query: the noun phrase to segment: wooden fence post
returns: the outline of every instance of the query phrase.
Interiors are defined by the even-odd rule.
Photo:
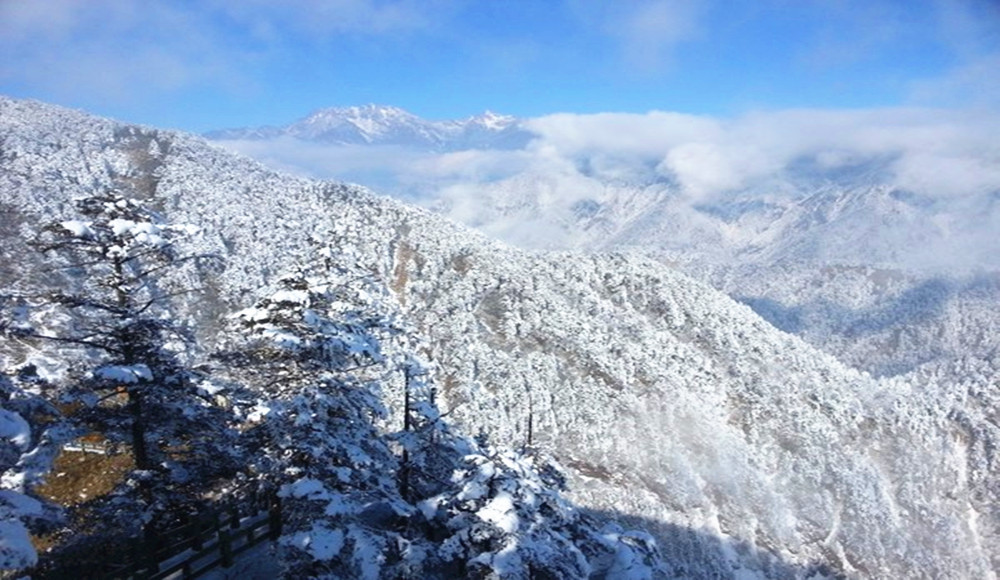
[[[233,561],[231,540],[229,531],[225,527],[218,529],[219,544],[222,566],[227,568],[233,566]]]
[[[138,538],[132,538],[129,544],[129,549],[131,562],[129,564],[126,568],[126,577],[136,573],[143,566],[144,554],[142,541]]]
[[[187,578],[193,573],[201,574],[218,564],[226,568],[232,567],[235,562],[234,552],[241,553],[266,539],[277,542],[282,533],[282,502],[275,489],[259,490],[255,495],[245,498],[242,504],[234,502],[209,507],[200,513],[184,518],[187,523],[172,529],[166,534],[159,534],[148,528],[143,528],[142,535],[134,538],[127,544],[131,561],[116,568],[114,576],[136,580],[152,578],[164,571],[173,574],[179,572]],[[220,557],[211,566],[195,571],[193,563],[205,555],[205,546],[211,543],[213,537],[217,537],[217,547]],[[194,554],[165,568],[161,564],[188,548],[194,549]],[[242,529],[241,515],[248,517],[246,529]],[[166,551],[167,547],[175,548],[174,553]],[[260,531],[266,525],[266,534]]]
[[[272,541],[276,541],[280,538],[282,530],[282,524],[281,501],[280,497],[275,493],[271,500],[268,512],[270,534],[270,538]]]
[[[152,575],[159,571],[159,561],[157,553],[160,546],[157,535],[151,530],[147,528],[144,531],[144,557],[146,564],[147,574]]]
[[[235,502],[230,502],[227,506],[227,510],[231,519],[230,526],[233,529],[238,529],[240,526],[240,512],[238,506]]]
[[[192,545],[193,549],[199,551],[203,548],[204,542],[203,538],[204,520],[200,514],[194,516],[191,521],[192,531]]]

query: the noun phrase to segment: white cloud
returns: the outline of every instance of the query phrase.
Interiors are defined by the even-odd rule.
[[[673,50],[679,43],[694,38],[699,32],[698,21],[700,4],[692,0],[650,0],[636,3],[632,6],[623,6],[625,15],[612,27],[612,34],[618,38],[622,46],[626,60],[645,70],[654,70],[669,62]]]
[[[644,114],[553,115],[525,121],[537,137],[520,151],[475,150],[440,153],[388,146],[328,146],[289,140],[229,144],[276,166],[318,177],[344,179],[437,208],[447,216],[499,238],[536,248],[568,248],[579,242],[593,243],[601,236],[602,218],[618,224],[641,224],[648,216],[662,228],[663,243],[675,247],[697,242],[702,247],[741,243],[748,231],[733,229],[696,209],[735,196],[782,203],[781,197],[809,195],[816,186],[847,178],[913,193],[930,210],[916,218],[935,240],[933,247],[911,248],[912,242],[921,232],[888,228],[880,233],[882,246],[897,246],[899,264],[920,267],[996,264],[997,196],[1000,192],[1000,115],[915,108],[867,110],[801,110],[763,111],[727,119],[659,112]],[[576,226],[589,209],[610,200],[609,213],[587,225],[591,231]]]
[[[571,203],[579,200],[588,180],[646,183],[667,178],[691,198],[706,198],[783,179],[804,160],[823,170],[855,166],[871,160],[886,164],[888,184],[934,198],[962,197],[1000,191],[1000,115],[913,108],[863,110],[790,110],[753,113],[729,119],[658,112],[635,114],[553,115],[527,120],[524,126],[538,136],[522,150],[506,151],[479,150],[439,153],[396,147],[329,146],[292,140],[230,143],[231,147],[280,167],[314,176],[362,180],[377,175],[379,185],[400,192],[427,194],[436,191],[473,191],[476,187],[524,175],[542,176],[568,184],[548,186],[546,196]]]
[[[644,73],[658,72],[662,68],[670,65],[676,47],[683,42],[698,38],[702,31],[702,19],[707,0],[627,0],[613,3],[584,0],[569,1],[570,8],[584,26],[613,40],[622,59],[632,70]]]
[[[0,2],[0,50],[6,57],[0,61],[0,79],[33,85],[63,95],[81,95],[121,102],[133,101],[203,82],[224,83],[233,79],[218,41],[200,16],[172,3],[131,0],[91,0],[84,2],[69,0],[39,0],[31,2]]]
[[[163,93],[209,86],[237,91],[253,86],[257,66],[289,43],[323,43],[338,35],[385,36],[435,26],[434,11],[444,11],[451,2],[447,0],[434,1],[430,5],[412,0],[298,0],[280,3],[252,0],[181,3],[164,0],[35,0],[0,2],[0,81],[20,84],[56,94],[61,98],[82,96],[91,101],[136,102],[163,97]]]
[[[599,152],[612,153],[617,156],[660,158],[672,146],[707,138],[712,139],[721,137],[722,123],[714,118],[655,111],[646,114],[604,113],[588,115],[566,114],[551,115],[528,120],[525,126],[540,135],[540,140],[532,145],[537,149],[550,146],[562,156],[571,157],[594,154]]]
[[[441,0],[420,2],[413,0],[291,0],[279,3],[268,0],[242,0],[238,2],[220,0],[211,2],[213,7],[246,28],[260,40],[273,41],[285,36],[297,36],[301,33],[306,33],[316,40],[328,35],[347,32],[368,35],[373,35],[427,28],[435,26],[435,19],[430,16],[445,9],[452,3]]]
[[[615,157],[640,165],[656,158],[660,173],[673,176],[688,194],[699,197],[751,186],[757,181],[777,178],[795,162],[807,158],[826,168],[878,158],[896,160],[891,167],[898,186],[936,197],[975,194],[991,188],[1000,189],[1000,180],[990,168],[1000,164],[1000,154],[995,136],[1000,130],[1000,118],[995,114],[972,114],[933,109],[900,109],[847,111],[823,110],[794,110],[753,113],[730,119],[724,119],[656,112],[643,115],[558,115],[531,120],[527,125],[541,136],[532,146],[538,151],[547,147],[570,159]],[[939,164],[950,179],[930,179],[922,173],[932,174]],[[962,165],[966,171],[952,170]]]
[[[955,67],[940,76],[918,80],[910,83],[910,98],[913,102],[933,105],[973,107],[996,110],[1000,108],[1000,53],[979,58]]]
[[[766,174],[769,167],[768,159],[755,150],[748,148],[728,147],[722,143],[701,142],[685,143],[671,148],[658,168],[661,173],[675,176],[682,185],[686,193],[694,197],[699,197],[742,187],[750,178]]]

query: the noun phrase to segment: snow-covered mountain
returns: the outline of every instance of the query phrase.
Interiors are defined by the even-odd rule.
[[[269,140],[281,138],[291,138],[311,142],[342,145],[392,145],[443,150],[459,150],[475,148],[521,148],[530,138],[530,134],[521,128],[514,117],[495,114],[489,111],[461,120],[429,121],[396,107],[369,104],[364,106],[321,109],[287,126],[220,130],[205,134],[208,138],[216,140]]]
[[[9,287],[31,287],[47,276],[25,246],[33,225],[44,219],[71,219],[71,198],[108,188],[126,188],[176,222],[199,226],[196,249],[224,257],[225,268],[202,272],[206,294],[181,309],[207,339],[218,334],[222,314],[250,306],[267,283],[332,243],[336,260],[371,272],[398,302],[402,317],[422,335],[424,356],[433,361],[441,408],[462,430],[513,446],[531,442],[557,456],[569,475],[572,499],[592,512],[621,515],[657,535],[667,577],[745,578],[896,577],[992,578],[1000,565],[1000,493],[997,458],[1000,369],[994,359],[974,358],[912,377],[875,380],[771,325],[746,306],[656,260],[629,254],[534,253],[507,246],[432,214],[358,188],[282,175],[188,135],[120,124],[45,105],[2,99],[0,106],[3,277]],[[45,352],[7,351],[7,366],[32,362],[49,373]],[[384,402],[398,412],[402,395],[399,385],[388,385]],[[583,202],[576,210],[581,219],[593,219],[602,210]],[[873,285],[884,278],[879,272],[863,271]]]
[[[772,128],[750,119],[753,135],[713,126],[702,135],[683,137],[693,119],[672,124],[652,115],[636,120],[599,115],[575,121],[560,117],[516,122],[527,145],[506,151],[481,149],[436,154],[431,146],[410,140],[404,151],[368,146],[348,150],[312,141],[309,148],[289,147],[280,140],[229,140],[221,143],[281,169],[369,184],[520,247],[539,249],[643,252],[735,297],[781,328],[794,333],[849,364],[881,376],[908,372],[923,364],[942,364],[966,356],[991,357],[998,347],[1000,320],[992,305],[1000,301],[995,282],[1000,268],[1000,181],[992,171],[991,148],[976,146],[976,131],[932,117],[911,132],[908,119],[890,120],[885,141],[898,143],[878,149],[870,144],[880,119],[863,117],[865,142],[833,139],[796,150],[773,139]],[[971,132],[973,136],[948,150],[926,137],[940,133],[943,141]],[[406,115],[398,130],[419,122]],[[767,156],[767,147],[785,152],[774,159]],[[776,115],[775,124],[800,121]],[[803,129],[784,139],[802,140]],[[718,135],[733,131],[733,143]]]

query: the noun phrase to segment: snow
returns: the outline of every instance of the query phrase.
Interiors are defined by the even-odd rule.
[[[516,541],[510,541],[497,552],[485,552],[471,559],[469,563],[477,563],[485,566],[492,571],[495,576],[499,578],[518,578],[523,574],[525,567],[524,563],[517,549],[518,545]],[[609,578],[618,578],[613,576],[609,576]]]
[[[264,402],[257,402],[249,413],[248,413],[246,418],[248,422],[253,423],[261,422],[264,418],[272,412],[271,406]]]
[[[243,319],[249,322],[255,322],[267,320],[272,314],[270,310],[266,308],[249,307],[235,313],[230,317]]]
[[[646,534],[632,532],[626,533],[617,530],[603,534],[604,538],[617,548],[613,563],[609,569],[607,577],[626,580],[653,580],[652,571],[639,553],[634,548],[635,543],[653,544],[653,538]]]
[[[109,221],[109,225],[116,236],[121,236],[132,233],[136,225],[137,225],[135,221],[117,218]]]
[[[99,368],[93,373],[97,378],[115,382],[127,384],[133,384],[142,381],[153,381],[153,376],[152,372],[146,364],[137,364],[135,365],[112,365]]]
[[[297,532],[289,537],[282,538],[282,543],[304,550],[317,560],[330,560],[339,554],[344,545],[344,534],[342,530],[332,529],[321,523],[317,523],[308,530]]]
[[[209,395],[216,395],[224,391],[227,388],[223,385],[217,384],[209,380],[204,380],[198,383],[198,389]]]
[[[269,299],[275,303],[285,303],[301,305],[306,305],[309,301],[309,296],[307,292],[302,290],[280,290],[270,295]]]
[[[23,451],[27,448],[31,441],[31,434],[30,427],[26,421],[17,413],[4,409],[0,408],[0,438],[10,441]]]
[[[856,566],[877,577],[992,577],[1000,547],[995,536],[996,465],[987,451],[995,447],[996,362],[986,356],[997,343],[995,282],[989,277],[968,280],[961,302],[950,301],[955,285],[913,296],[921,281],[872,268],[832,269],[790,266],[718,271],[690,260],[677,266],[751,297],[770,296],[788,319],[838,321],[829,341],[855,366],[899,345],[914,373],[898,380],[877,380],[776,329],[741,304],[661,263],[633,255],[536,254],[521,252],[357,188],[311,182],[273,173],[184,136],[173,135],[154,196],[177,217],[200,225],[213,234],[199,240],[199,250],[224,256],[227,265],[212,282],[222,303],[246,304],[275,273],[316,255],[317,240],[328,240],[337,258],[346,253],[391,288],[404,323],[420,330],[420,349],[433,359],[443,388],[442,412],[468,433],[482,432],[512,447],[525,443],[529,409],[533,411],[534,445],[558,452],[568,472],[572,499],[587,508],[643,515],[692,540],[659,537],[666,560],[713,570],[758,570],[770,554],[798,572],[819,561],[838,571]],[[0,98],[0,125],[14,154],[1,159],[0,192],[29,216],[58,215],[69,189],[63,176],[70,167],[85,183],[110,184],[116,177],[107,167],[135,170],[113,138],[116,125],[59,112],[27,123],[23,105]],[[635,242],[643,231],[675,246],[732,249],[750,238],[698,229],[716,220],[703,212],[672,212],[669,189],[608,188],[620,234]],[[783,247],[769,246],[773,258],[837,236],[811,237],[784,221],[774,224],[798,236]],[[181,303],[177,313],[209,327],[217,318],[200,304]],[[537,217],[538,201],[524,194],[503,218]],[[400,380],[384,387],[384,400],[399,425]],[[912,310],[924,297],[944,318],[915,319]],[[629,242],[595,224],[586,234],[602,242]],[[518,193],[511,182],[487,193],[501,203]],[[842,317],[824,318],[830,295]],[[881,299],[906,307],[884,316]],[[872,320],[888,324],[884,332],[870,327]],[[259,226],[296,222],[297,228]]]
[[[256,142],[286,142],[291,138],[300,141],[345,145],[370,145],[420,149],[429,147],[454,151],[461,151],[483,147],[495,143],[503,147],[505,139],[515,138],[519,142],[527,143],[533,135],[520,127],[515,118],[488,112],[461,120],[427,121],[396,107],[369,105],[362,107],[328,108],[315,112],[305,119],[284,127],[252,129],[234,129],[215,131],[209,134],[210,138],[223,140],[227,146],[247,145]]]
[[[0,519],[0,570],[13,570],[25,568],[34,565],[37,561],[37,554],[31,542],[27,529],[19,521],[11,519]]]
[[[443,496],[435,496],[422,501],[416,505],[426,519],[431,519],[437,513],[444,498]]]
[[[293,333],[283,330],[271,328],[265,328],[260,331],[260,334],[274,343],[279,346],[292,349],[301,345],[302,341],[300,337]]]
[[[61,221],[59,225],[76,237],[81,238],[91,238],[95,237],[95,233],[91,228],[91,223],[77,220]]]
[[[509,493],[501,492],[494,497],[481,509],[475,514],[482,520],[493,524],[506,533],[512,534],[519,528],[519,521],[513,498]]]
[[[29,516],[42,515],[43,507],[40,501],[26,495],[10,489],[0,489],[0,505],[4,504],[18,514]]]
[[[316,479],[308,478],[304,478],[298,480],[293,483],[282,486],[281,491],[281,495],[285,497],[305,498],[315,500],[321,500],[333,498],[331,494],[323,482]]]

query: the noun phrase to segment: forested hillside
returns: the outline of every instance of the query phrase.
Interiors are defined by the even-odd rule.
[[[957,384],[928,372],[912,379],[872,379],[767,323],[750,308],[655,261],[629,255],[544,254],[513,249],[426,213],[359,188],[281,175],[183,134],[124,125],[44,105],[3,99],[0,103],[0,193],[4,326],[5,529],[80,536],[73,519],[83,508],[115,521],[157,521],[207,498],[266,482],[288,501],[289,523],[279,551],[288,573],[459,577],[490,570],[502,577],[672,576],[677,577],[992,577],[998,565],[997,368],[978,360],[968,381]],[[133,457],[110,492],[74,505],[38,505],[61,443],[95,432]],[[212,437],[172,441],[173,417],[198,420],[198,413],[215,413]],[[139,439],[135,403],[147,390],[174,409],[156,413]],[[226,461],[198,462],[202,442],[224,447]],[[143,322],[142,349],[133,349],[125,330]],[[68,255],[95,242],[101,254],[83,262]],[[169,249],[168,268],[147,261]],[[607,515],[654,536],[604,522]],[[119,302],[125,273],[135,287]],[[148,465],[140,465],[139,440],[146,442]],[[85,344],[105,336],[107,349]]]

